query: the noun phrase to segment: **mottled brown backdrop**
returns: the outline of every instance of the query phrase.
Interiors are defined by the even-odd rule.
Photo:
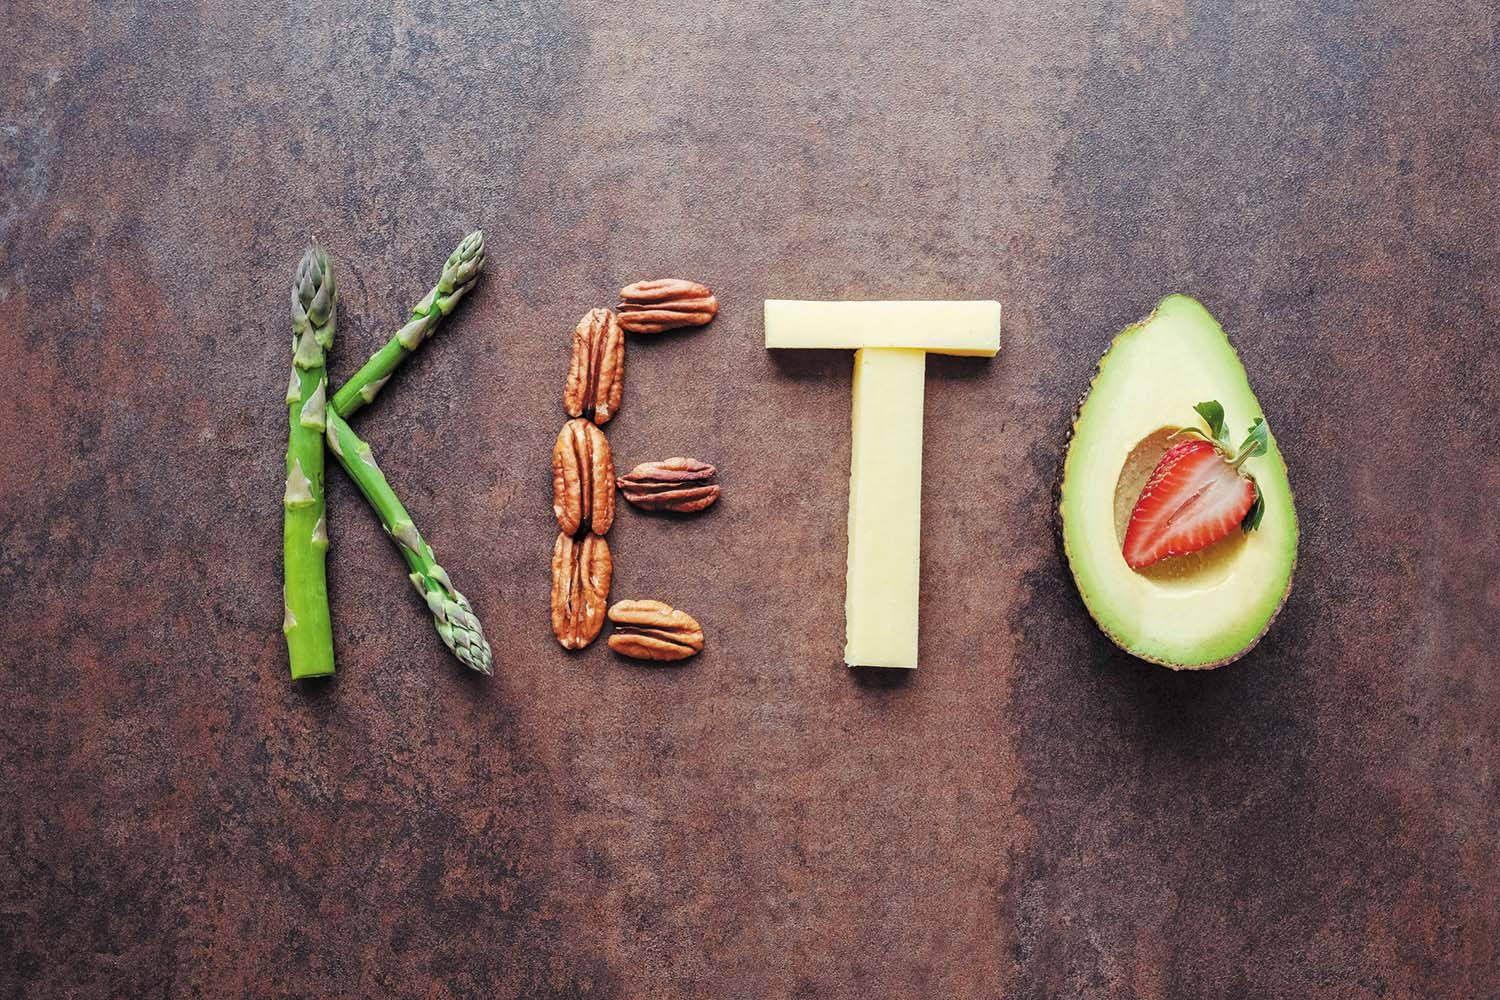
[[[0,979],[5,997],[1043,998],[1488,997],[1500,996],[1500,563],[1499,314],[1500,16],[1488,0],[1395,2],[859,3],[146,3],[13,0],[0,11],[0,850]],[[1209,675],[1179,676],[1117,654],[1085,616],[1053,540],[1051,489],[1072,407],[1109,337],[1173,290],[1199,296],[1230,330],[1289,459],[1303,530],[1296,584],[1277,626],[1251,658]],[[465,675],[445,653],[370,513],[340,474],[330,476],[336,680],[293,685],[280,632],[280,507],[289,280],[305,240],[317,236],[335,254],[343,293],[333,371],[342,379],[392,330],[466,229],[488,233],[489,269],[462,311],[357,423],[485,624],[499,661],[492,681]],[[911,677],[848,672],[841,661],[850,359],[834,354],[773,358],[761,346],[760,300],[773,297],[997,297],[1008,307],[998,359],[934,359],[928,383],[921,670]],[[622,464],[687,452],[722,466],[726,499],[696,521],[620,517],[616,597],[665,597],[702,618],[710,646],[681,669],[643,669],[598,648],[567,656],[547,629],[551,446],[572,323],[626,281],[667,274],[707,281],[724,305],[710,329],[631,344],[624,409],[608,431]]]

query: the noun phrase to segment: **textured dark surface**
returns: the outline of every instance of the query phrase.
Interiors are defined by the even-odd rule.
[[[1494,997],[1500,994],[1500,636],[1498,259],[1500,24],[1490,2],[941,4],[643,5],[345,4],[16,3],[0,12],[0,693],[0,993],[28,997]],[[1050,489],[1072,406],[1109,337],[1172,290],[1200,296],[1233,336],[1289,461],[1304,531],[1297,580],[1281,620],[1251,658],[1207,676],[1177,676],[1115,653],[1084,615],[1051,536]],[[495,642],[495,679],[469,677],[445,654],[372,518],[342,476],[330,477],[336,680],[292,685],[281,637],[279,529],[289,275],[313,234],[336,255],[344,294],[332,369],[342,379],[384,338],[470,226],[489,234],[489,271],[463,310],[358,423]],[[776,358],[761,349],[760,301],[766,297],[999,297],[1008,307],[1000,358],[932,360],[927,408],[922,670],[909,678],[853,675],[840,664],[850,360],[834,354]],[[616,596],[665,598],[701,618],[710,646],[683,668],[638,668],[597,647],[566,656],[547,630],[550,464],[572,323],[627,281],[669,274],[705,280],[724,305],[710,329],[630,344],[623,412],[608,430],[621,466],[685,452],[723,469],[724,501],[696,521],[619,517]]]

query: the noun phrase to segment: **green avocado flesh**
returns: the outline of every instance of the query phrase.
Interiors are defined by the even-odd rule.
[[[1255,531],[1238,530],[1200,552],[1168,558],[1139,572],[1129,569],[1122,556],[1123,533],[1136,500],[1176,428],[1202,425],[1192,407],[1203,400],[1219,400],[1236,443],[1262,413],[1239,360],[1222,329],[1201,304],[1181,295],[1164,299],[1150,317],[1118,334],[1105,355],[1077,415],[1064,464],[1059,511],[1065,552],[1082,599],[1097,624],[1113,642],[1136,657],[1178,669],[1208,668],[1230,662],[1247,652],[1267,630],[1290,589],[1299,534],[1286,467],[1273,435],[1266,453],[1248,460],[1242,469],[1255,478],[1265,505],[1264,519]]]

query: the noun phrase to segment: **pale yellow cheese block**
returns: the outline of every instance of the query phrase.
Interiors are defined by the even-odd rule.
[[[838,349],[889,348],[917,349],[955,355],[994,356],[999,348],[1001,305],[993,300],[955,301],[832,301],[766,300],[764,304],[766,348]]]
[[[856,351],[853,385],[852,454],[848,526],[848,572],[846,588],[846,662],[852,666],[916,668],[918,653],[921,482],[925,354],[922,350],[875,348]]]
[[[853,401],[848,568],[846,588],[846,661],[853,666],[912,668],[917,666],[920,575],[921,466],[925,352],[992,357],[999,349],[1001,306],[996,301],[821,301],[767,300],[764,305],[766,347],[776,349],[856,349]]]

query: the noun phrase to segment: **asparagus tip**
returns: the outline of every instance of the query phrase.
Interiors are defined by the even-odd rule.
[[[321,246],[314,244],[308,247],[297,267],[292,290],[292,301],[294,328],[300,331],[307,323],[317,328],[325,325],[332,314],[336,296],[336,285],[329,257]]]

